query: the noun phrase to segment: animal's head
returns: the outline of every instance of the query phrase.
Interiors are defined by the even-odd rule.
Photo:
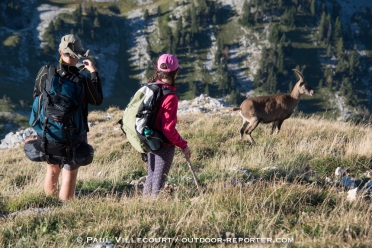
[[[304,94],[308,95],[313,96],[315,92],[314,91],[307,83],[304,77],[301,72],[295,69],[291,69],[299,76],[299,81],[297,82],[295,87],[298,87],[299,91],[301,95]]]

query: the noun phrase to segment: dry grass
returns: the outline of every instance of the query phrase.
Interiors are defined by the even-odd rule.
[[[242,119],[236,115],[204,115],[188,114],[179,117],[178,129],[184,138],[188,140],[192,151],[192,163],[205,190],[205,194],[199,194],[191,180],[192,176],[182,155],[178,149],[168,180],[180,188],[171,196],[164,194],[157,200],[143,199],[140,194],[128,185],[129,181],[146,175],[146,165],[141,160],[139,154],[132,149],[116,123],[121,118],[122,110],[110,107],[111,120],[106,121],[106,112],[94,112],[90,114],[90,121],[96,123],[91,128],[88,138],[95,150],[95,158],[92,164],[79,170],[77,189],[81,191],[76,200],[62,204],[52,198],[43,196],[44,165],[28,161],[21,148],[9,149],[0,152],[0,212],[7,214],[24,209],[50,207],[50,211],[40,214],[28,214],[0,219],[0,246],[25,247],[80,247],[77,238],[81,237],[86,241],[87,237],[108,239],[118,246],[141,246],[141,244],[116,243],[115,238],[176,238],[180,240],[172,245],[204,246],[200,243],[181,244],[181,238],[224,238],[229,231],[237,238],[293,238],[294,244],[275,244],[279,246],[320,247],[369,246],[372,234],[369,224],[371,220],[371,203],[369,199],[361,198],[351,204],[339,189],[327,186],[324,182],[325,176],[332,176],[336,166],[346,167],[352,175],[359,175],[368,170],[371,159],[372,141],[371,128],[327,120],[318,117],[302,118],[291,118],[284,123],[280,134],[269,136],[270,126],[261,125],[252,133],[257,143],[254,147],[246,140],[240,140],[239,130]],[[254,178],[259,180],[253,186],[247,183]],[[251,173],[243,173],[240,168],[248,169]],[[275,171],[263,168],[277,167]]]

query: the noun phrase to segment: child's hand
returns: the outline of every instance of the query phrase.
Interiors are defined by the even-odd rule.
[[[188,146],[181,151],[184,153],[186,160],[189,160],[191,156],[191,151],[189,147]]]

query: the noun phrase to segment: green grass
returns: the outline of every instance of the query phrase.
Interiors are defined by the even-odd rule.
[[[3,43],[4,46],[12,47],[16,48],[19,45],[20,41],[20,35],[17,33],[15,33],[4,40]]]
[[[21,147],[2,151],[0,158],[0,186],[3,190],[0,194],[0,214],[10,214],[34,208],[47,210],[39,214],[23,212],[15,217],[9,217],[1,220],[0,241],[2,246],[51,246],[78,247],[92,243],[87,237],[107,239],[119,246],[114,237],[131,238],[162,237],[171,239],[193,237],[206,238],[211,237],[224,238],[232,232],[237,238],[252,237],[283,238],[294,239],[294,246],[329,247],[334,245],[345,246],[352,242],[361,246],[369,244],[371,235],[365,222],[371,220],[370,199],[361,197],[354,202],[348,202],[342,188],[332,187],[325,182],[325,176],[335,180],[334,171],[339,165],[349,170],[349,175],[359,177],[361,185],[368,180],[360,175],[369,169],[371,158],[371,134],[367,126],[326,120],[320,117],[293,117],[284,122],[281,133],[269,135],[271,126],[260,124],[252,134],[258,144],[252,146],[247,139],[240,140],[238,129],[242,119],[237,115],[201,115],[191,114],[179,116],[177,128],[183,137],[188,140],[192,153],[192,163],[204,192],[200,194],[192,180],[192,173],[178,148],[167,182],[178,187],[172,194],[163,192],[156,201],[142,198],[141,191],[128,183],[132,180],[136,180],[147,174],[147,165],[141,161],[139,154],[130,146],[121,131],[116,129],[116,120],[122,113],[121,109],[109,108],[113,120],[101,122],[106,112],[90,112],[90,121],[97,122],[91,129],[88,139],[95,149],[95,157],[92,164],[79,169],[76,200],[61,204],[57,199],[43,195],[43,183],[46,167],[41,163],[30,162],[24,155]],[[83,238],[83,244],[77,243],[78,236]],[[200,247],[202,243],[194,243],[189,245]],[[253,178],[257,180],[255,184],[249,184]]]

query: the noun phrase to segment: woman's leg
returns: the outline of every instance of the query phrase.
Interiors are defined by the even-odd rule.
[[[46,195],[49,195],[58,196],[58,180],[61,169],[58,164],[47,164],[47,170],[44,183],[44,190]]]
[[[152,195],[155,196],[159,193],[159,190],[163,188],[168,174],[170,170],[171,165],[173,161],[175,150],[175,146],[163,146],[158,150],[153,152],[155,155],[155,168],[154,173],[152,177]]]
[[[78,172],[78,168],[74,170],[68,170],[63,168],[62,173],[62,183],[59,195],[60,200],[65,201],[71,199],[73,199],[75,196],[76,182]]]

